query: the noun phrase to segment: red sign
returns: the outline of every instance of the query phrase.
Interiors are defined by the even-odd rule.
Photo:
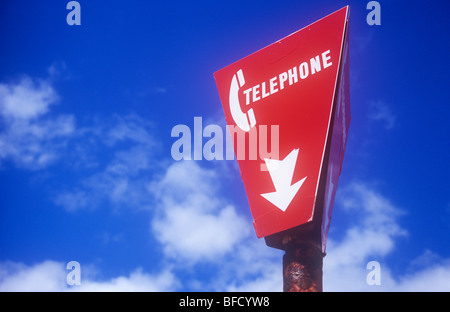
[[[237,157],[243,181],[245,186],[257,236],[264,237],[312,221],[313,217],[322,170],[328,170],[327,166],[333,166],[329,171],[332,175],[326,193],[329,198],[325,200],[327,207],[324,211],[323,231],[327,232],[332,203],[339,174],[350,118],[348,92],[348,80],[339,77],[343,68],[344,45],[347,31],[348,7],[345,7],[306,27],[214,73],[227,124],[234,128],[230,133],[234,142],[238,136],[246,138],[245,148],[252,149],[251,133],[264,129],[266,135],[271,126],[277,126],[278,141],[270,147],[278,149],[276,158]],[[330,141],[335,127],[340,134],[335,147]],[[333,120],[337,111],[344,120]],[[326,153],[326,148],[333,145],[333,151]],[[330,155],[331,163],[325,158],[325,154]],[[339,169],[336,176],[336,165]],[[253,152],[247,150],[247,155]]]

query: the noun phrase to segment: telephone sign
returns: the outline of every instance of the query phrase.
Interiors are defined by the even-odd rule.
[[[326,238],[337,181],[342,163],[350,117],[348,90],[348,68],[347,33],[348,7],[344,7],[312,24],[232,64],[214,73],[227,124],[235,129],[230,133],[235,142],[239,136],[246,138],[246,147],[251,148],[249,133],[258,132],[261,127],[278,126],[278,158],[255,158],[243,157],[237,159],[254,221],[254,226],[258,237],[264,237],[312,221],[320,183],[326,183],[325,202],[323,228]],[[327,177],[321,179],[322,170],[327,170]]]

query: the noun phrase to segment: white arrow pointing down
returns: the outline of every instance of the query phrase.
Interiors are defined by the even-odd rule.
[[[299,149],[294,149],[282,160],[264,159],[275,188],[275,192],[260,194],[262,196],[278,208],[284,212],[286,210],[303,183],[306,179],[306,177],[292,185],[291,184]]]

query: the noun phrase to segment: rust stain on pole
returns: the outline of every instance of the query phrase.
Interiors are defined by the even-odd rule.
[[[323,292],[323,282],[322,284],[323,274],[322,268],[324,255],[322,252],[320,244],[312,240],[299,240],[286,237],[287,242],[285,244],[285,254],[283,257],[283,292]]]

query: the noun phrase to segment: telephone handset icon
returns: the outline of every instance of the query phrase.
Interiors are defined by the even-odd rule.
[[[249,131],[253,127],[256,125],[256,122],[254,114],[253,109],[249,109],[245,114],[241,109],[239,100],[239,96],[238,92],[240,87],[241,87],[245,84],[245,80],[243,75],[242,68],[233,76],[230,87],[229,100],[230,109],[232,117],[239,128],[245,131]]]

